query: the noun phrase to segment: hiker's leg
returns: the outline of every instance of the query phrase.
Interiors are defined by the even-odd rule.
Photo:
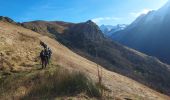
[[[48,63],[47,58],[46,58],[44,62],[45,66],[46,69]]]
[[[49,62],[50,65],[51,63],[51,56],[50,54],[48,61],[49,59],[48,63]]]
[[[45,61],[46,60],[42,59],[42,70],[45,66]]]
[[[41,57],[41,64],[43,70],[43,59]]]
[[[46,60],[45,65],[45,69],[47,66],[48,62]]]
[[[49,63],[49,56],[46,56],[46,60],[48,66]]]
[[[42,61],[42,70],[44,67],[44,61]]]
[[[49,60],[50,60],[48,56],[47,61],[49,66]]]

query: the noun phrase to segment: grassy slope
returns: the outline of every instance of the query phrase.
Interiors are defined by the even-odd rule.
[[[47,37],[23,28],[18,26],[13,25],[8,23],[0,22],[0,51],[3,55],[0,59],[3,59],[3,63],[4,64],[0,63],[1,72],[0,73],[6,75],[10,74],[10,72],[12,76],[14,72],[17,74],[24,72],[28,72],[30,74],[36,72],[34,71],[43,72],[38,70],[37,65],[39,66],[39,61],[37,58],[41,49],[39,45],[39,40],[41,40],[48,44],[52,49],[53,53],[53,57],[52,59],[53,65],[57,65],[61,66],[66,69],[72,70],[81,71],[89,75],[92,79],[97,80],[97,73],[96,64],[74,53],[67,48],[56,41]],[[161,100],[167,100],[170,98],[166,96],[158,93],[132,80],[128,78],[113,72],[103,69],[103,81],[106,86],[112,91],[109,95],[115,98],[126,98],[139,99],[143,99],[148,100],[146,99],[156,100],[154,99]],[[8,90],[8,92],[5,92],[10,94],[9,97],[20,95],[26,95],[24,94],[28,92],[23,92],[29,90],[29,87],[25,87],[19,86],[18,89],[15,93],[11,92],[15,90]],[[26,75],[22,75],[23,79],[26,79],[27,73]],[[55,70],[55,67],[51,67],[50,70]],[[22,93],[21,92],[21,91],[19,91],[21,87]],[[1,66],[3,65],[4,67]]]

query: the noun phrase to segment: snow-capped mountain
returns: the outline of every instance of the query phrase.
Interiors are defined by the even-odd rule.
[[[113,29],[115,27],[111,25],[101,25],[100,28],[103,33],[107,33]]]
[[[123,30],[129,25],[123,24],[119,24],[115,26],[109,25],[101,25],[100,27],[101,31],[105,34],[104,35],[109,37],[116,32],[122,30]]]
[[[120,43],[125,45],[142,52],[147,54],[153,56],[157,57],[164,62],[170,64],[170,1],[168,1],[165,5],[156,11],[151,11],[147,14],[139,16],[137,19],[124,30],[117,32],[111,36],[112,39],[119,42]]]

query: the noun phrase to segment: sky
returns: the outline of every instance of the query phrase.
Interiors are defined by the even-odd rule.
[[[74,22],[75,23],[83,22],[88,20],[92,20],[93,21],[99,25],[105,24],[106,25],[128,24],[129,24],[133,21],[141,14],[145,14],[150,11],[152,10],[156,10],[163,6],[168,0],[0,0],[1,4],[0,9],[0,16],[5,16],[9,17],[18,22],[24,22],[36,20],[58,21]]]

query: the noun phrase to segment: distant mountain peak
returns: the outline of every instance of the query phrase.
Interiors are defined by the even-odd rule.
[[[90,41],[101,41],[104,37],[102,32],[98,26],[97,24],[90,20],[87,21],[82,23],[75,24],[73,27],[70,28],[70,33],[76,34],[71,36],[71,37],[75,39],[77,39],[77,36],[80,40],[81,38],[80,42],[81,40],[86,39]]]
[[[118,24],[114,26],[112,25],[104,25],[104,24],[100,26],[100,30],[103,32],[106,37],[109,37],[113,34],[118,31],[124,30],[128,25],[124,24]]]
[[[96,23],[95,23],[91,20],[89,20],[85,22],[85,24],[96,25]]]
[[[87,20],[89,21],[86,21],[86,23],[95,23],[91,20]]]

